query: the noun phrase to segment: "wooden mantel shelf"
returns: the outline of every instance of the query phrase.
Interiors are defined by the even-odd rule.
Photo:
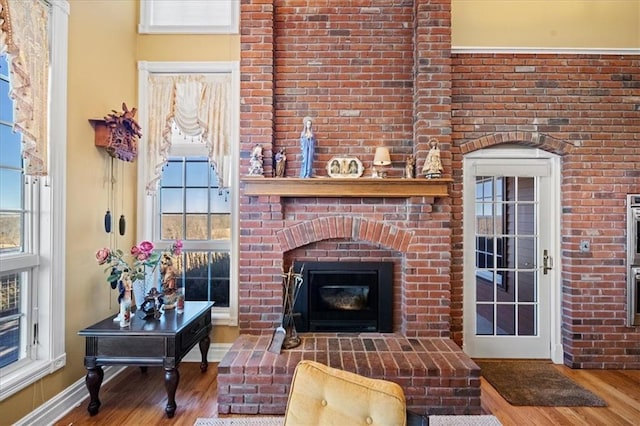
[[[279,178],[245,177],[241,179],[244,186],[244,194],[251,196],[312,197],[393,197],[397,198],[418,197],[449,197],[449,184],[453,180],[444,178],[436,179],[416,178],[412,179],[398,178],[302,178]]]

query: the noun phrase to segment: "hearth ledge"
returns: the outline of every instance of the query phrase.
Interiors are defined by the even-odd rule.
[[[436,179],[416,178],[411,179],[403,178],[326,178],[322,177],[310,178],[281,178],[245,177],[241,179],[244,186],[244,194],[250,196],[310,197],[391,197],[398,198],[421,197],[449,197],[449,184],[453,179],[443,178]]]

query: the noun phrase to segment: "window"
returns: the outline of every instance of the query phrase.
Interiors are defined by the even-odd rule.
[[[140,16],[139,33],[238,33],[240,0],[144,0],[140,2]]]
[[[213,301],[212,318],[215,324],[237,326],[238,298],[237,292],[238,256],[238,172],[237,165],[239,153],[239,62],[139,62],[139,114],[141,126],[148,129],[140,141],[141,146],[147,145],[147,149],[140,149],[138,160],[138,240],[149,239],[160,250],[167,249],[175,239],[183,240],[183,254],[178,261],[181,279],[177,286],[183,286],[187,301]],[[158,78],[170,77],[176,81],[194,77],[207,79],[214,77],[226,82],[227,102],[220,103],[229,119],[223,139],[229,149],[228,156],[224,158],[224,188],[219,183],[218,170],[212,166],[210,150],[199,136],[187,136],[181,132],[175,122],[168,133],[166,117],[180,115],[171,113],[170,108],[158,105],[157,97],[153,97],[153,83]],[[155,167],[157,159],[153,157],[153,146],[163,149],[157,141],[150,141],[151,135],[171,133],[171,137],[165,163],[156,185],[149,191],[149,182],[156,182]],[[168,97],[169,105],[179,105]]]
[[[36,219],[39,215],[38,204],[29,202],[39,198],[38,186],[26,184],[22,171],[21,140],[20,133],[13,133],[13,103],[9,96],[8,58],[4,54],[0,59],[0,141],[0,221],[0,369],[29,358],[32,351],[36,321],[30,313],[31,300],[33,292],[34,275],[37,271],[39,259],[33,250],[38,237],[34,234]]]
[[[36,179],[26,177],[22,171],[21,139],[19,134],[13,132],[13,102],[9,97],[9,65],[5,55],[0,56],[0,401],[65,365],[64,300],[64,238],[65,234],[64,213],[66,121],[66,56],[68,11],[61,2],[53,2],[49,10],[50,42],[49,117],[40,117],[49,121],[49,175]]]
[[[173,240],[179,239],[183,241],[183,253],[177,263],[181,276],[178,286],[184,288],[185,300],[214,301],[216,308],[229,308],[231,232],[231,212],[230,191],[219,187],[216,172],[209,162],[207,157],[183,156],[169,158],[161,177],[157,207],[159,228],[154,237],[156,246],[168,245]],[[180,146],[174,142],[172,152],[180,152]]]

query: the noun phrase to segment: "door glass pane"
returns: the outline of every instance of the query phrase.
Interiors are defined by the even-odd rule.
[[[535,177],[517,177],[517,200],[521,202],[526,201],[534,201]]]
[[[497,326],[496,335],[515,335],[515,306],[512,304],[499,304],[497,307]]]
[[[487,304],[476,304],[476,334],[481,335],[494,335],[494,324],[493,305]]]
[[[516,272],[513,271],[501,271],[497,273],[502,280],[497,286],[497,302],[514,302],[516,293],[514,290],[515,283],[513,278]]]
[[[490,302],[494,300],[494,294],[493,283],[492,281],[481,276],[477,274],[476,279],[476,300],[480,302]]]
[[[493,204],[487,203],[478,203],[476,210],[476,225],[477,233],[483,235],[494,234],[494,225]]]
[[[535,302],[537,299],[536,295],[535,274],[532,270],[531,272],[519,272],[517,275],[518,279],[517,284],[518,302]]]
[[[535,261],[535,238],[531,237],[526,237],[524,238],[518,238],[517,241],[518,246],[517,249],[517,263],[516,267],[519,269],[530,269],[534,267]]]
[[[524,336],[536,336],[536,319],[535,314],[536,310],[534,305],[518,305],[518,334]]]
[[[533,235],[535,232],[535,223],[533,220],[535,207],[534,204],[518,204],[517,207],[516,229],[516,233],[520,235],[527,234]]]

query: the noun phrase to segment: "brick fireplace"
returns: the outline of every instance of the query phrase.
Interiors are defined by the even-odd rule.
[[[264,177],[241,177],[240,226],[239,322],[241,336],[219,365],[219,413],[283,413],[293,369],[300,359],[312,359],[370,376],[395,380],[404,387],[409,406],[420,413],[480,414],[479,369],[450,338],[451,307],[451,201],[447,195],[451,181],[449,148],[451,131],[450,8],[449,0],[296,1],[241,2],[241,162],[248,163],[248,155],[256,145],[263,145]],[[302,346],[275,355],[265,350],[282,314],[282,272],[295,262],[313,261],[391,262],[393,266],[392,333],[302,333]],[[423,178],[402,180],[405,159],[415,155],[418,174],[427,154],[429,139],[435,137],[440,143],[445,171],[442,181],[430,182]],[[301,162],[298,141],[304,116],[312,116],[317,140],[313,179],[297,179]],[[325,164],[334,156],[358,157],[365,167],[365,174],[355,182],[326,178]],[[392,164],[388,180],[372,178],[370,169],[376,145],[390,148]],[[287,152],[286,178],[275,178],[272,156],[283,147]]]

